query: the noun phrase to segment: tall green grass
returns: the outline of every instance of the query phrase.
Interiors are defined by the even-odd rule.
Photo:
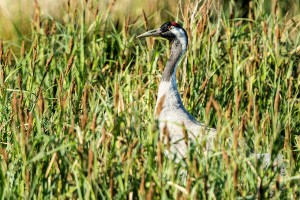
[[[83,9],[74,10],[66,8],[67,17],[65,22],[60,22],[49,17],[40,16],[40,9],[36,3],[30,37],[15,49],[11,42],[0,41],[0,102],[0,157],[1,161],[0,180],[0,193],[3,199],[27,198],[129,199],[248,199],[273,197],[283,199],[299,199],[300,101],[299,89],[300,83],[299,71],[300,35],[297,29],[299,22],[278,16],[278,2],[274,1],[270,13],[265,12],[262,1],[253,1],[249,9],[248,18],[241,18],[232,1],[226,10],[221,4],[207,2],[179,4],[177,13],[168,17],[182,23],[189,35],[189,49],[178,70],[178,85],[185,107],[199,120],[211,127],[216,127],[222,145],[216,147],[215,152],[209,155],[199,149],[202,144],[191,145],[188,158],[178,164],[163,155],[164,147],[159,140],[157,122],[153,116],[158,84],[167,58],[169,45],[163,40],[148,39],[144,41],[137,40],[135,35],[163,22],[150,23],[156,14],[136,20],[126,16],[123,24],[116,23],[110,19],[111,7],[104,13],[97,13],[97,7],[89,7],[82,1]],[[261,167],[265,164],[248,156],[254,153],[271,153],[273,158],[279,153],[283,155],[286,166],[286,176],[281,176],[277,166]],[[240,143],[239,147],[226,145],[227,140]]]

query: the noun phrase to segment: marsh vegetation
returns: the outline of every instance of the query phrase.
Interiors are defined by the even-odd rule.
[[[131,9],[125,6],[126,1],[62,1],[56,14],[45,13],[37,0],[32,6],[29,21],[21,17],[17,21],[6,22],[1,19],[0,63],[0,193],[3,199],[29,198],[46,199],[54,198],[105,199],[218,199],[248,199],[273,197],[283,199],[297,199],[300,195],[299,153],[300,149],[300,62],[299,1],[290,1],[289,7],[282,1],[253,0],[248,2],[246,9],[240,9],[242,4],[232,1],[227,4],[209,0],[195,1],[165,1],[164,5],[145,3],[131,3]],[[163,156],[164,147],[158,136],[159,132],[154,115],[157,89],[170,47],[165,40],[149,39],[141,41],[135,37],[147,29],[155,28],[166,21],[177,21],[185,27],[189,36],[189,45],[187,53],[178,69],[178,86],[184,105],[191,114],[208,126],[217,128],[223,146],[217,146],[211,156],[197,150],[200,144],[196,144],[190,147],[189,155],[185,162],[176,163]],[[253,153],[271,153],[272,159],[279,153],[283,155],[287,173],[281,177],[277,166],[263,167],[264,163],[249,157]],[[229,147],[225,145],[228,139],[243,142],[247,145]],[[13,22],[12,31],[4,32],[6,26]],[[184,180],[180,175],[183,170],[188,173]]]

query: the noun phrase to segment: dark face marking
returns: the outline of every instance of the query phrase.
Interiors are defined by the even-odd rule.
[[[162,32],[166,32],[169,31],[170,27],[172,26],[171,22],[167,22],[163,24],[160,28]]]
[[[176,37],[170,30],[174,27],[182,28],[178,23],[174,22],[167,22],[163,24],[160,28],[162,32],[161,35],[162,37],[167,39],[171,41],[175,39]]]

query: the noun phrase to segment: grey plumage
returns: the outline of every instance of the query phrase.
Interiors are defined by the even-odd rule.
[[[188,43],[187,35],[185,30],[181,26],[174,22],[167,22],[158,29],[147,32],[137,37],[160,36],[167,39],[171,42],[171,54],[166,64],[159,87],[157,101],[155,110],[156,116],[159,120],[160,136],[166,140],[164,134],[168,133],[170,148],[171,156],[175,156],[180,159],[184,158],[187,153],[187,146],[186,137],[188,137],[188,141],[192,141],[206,139],[210,139],[206,141],[212,141],[216,134],[216,129],[208,128],[204,125],[198,122],[184,107],[177,88],[176,77],[176,70],[182,57],[186,51]],[[207,142],[205,149],[212,149],[212,142]]]

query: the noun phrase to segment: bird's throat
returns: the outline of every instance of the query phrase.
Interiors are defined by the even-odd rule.
[[[178,107],[182,105],[182,102],[179,94],[177,89],[176,76],[176,70],[182,56],[185,53],[186,49],[179,40],[174,40],[171,44],[171,53],[170,57],[167,62],[166,66],[163,73],[159,87],[157,101],[155,112],[155,117],[159,117],[160,113],[164,108],[171,107]]]
[[[183,54],[185,53],[186,49],[180,41],[181,40],[173,40],[171,43],[171,52],[170,57],[167,62],[162,76],[161,81],[171,81],[171,78],[175,78],[176,80],[176,69],[178,65]]]

